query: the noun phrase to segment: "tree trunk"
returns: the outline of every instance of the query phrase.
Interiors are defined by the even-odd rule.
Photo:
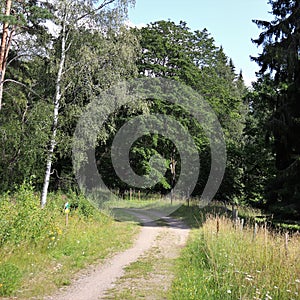
[[[47,202],[47,198],[48,190],[50,179],[53,159],[53,155],[56,144],[56,138],[58,122],[59,108],[62,95],[61,94],[61,87],[62,75],[65,62],[66,54],[67,49],[66,48],[67,37],[66,28],[66,19],[64,18],[62,25],[62,33],[61,50],[61,54],[57,76],[56,81],[56,87],[54,101],[53,121],[52,130],[52,135],[49,148],[47,160],[46,169],[43,187],[41,198],[41,207],[44,208]]]
[[[9,37],[9,23],[4,21],[3,25],[3,29],[1,42],[0,57],[0,111],[2,107],[3,89],[5,75],[7,60],[8,53],[11,37]],[[5,11],[5,16],[10,16],[11,10],[12,0],[6,0]]]

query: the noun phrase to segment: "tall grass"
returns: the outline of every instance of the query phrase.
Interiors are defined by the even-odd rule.
[[[83,197],[74,193],[62,194],[50,194],[46,208],[40,209],[39,196],[34,191],[31,185],[25,183],[13,193],[0,196],[0,296],[16,296],[22,298],[36,297],[51,293],[61,286],[70,284],[75,272],[89,264],[99,261],[110,255],[127,247],[131,244],[133,235],[137,232],[137,227],[129,223],[117,223],[110,217],[97,210]],[[66,218],[63,208],[66,200],[72,205],[68,220],[68,225],[66,225]]]
[[[280,300],[291,299],[300,299],[300,235],[289,236],[287,243],[286,236],[272,232],[261,226],[255,233],[252,227],[241,228],[234,225],[231,220],[225,217],[211,217],[207,218],[201,229],[194,230],[187,247],[183,252],[178,264],[178,274],[173,284],[171,299],[178,299],[276,299]]]

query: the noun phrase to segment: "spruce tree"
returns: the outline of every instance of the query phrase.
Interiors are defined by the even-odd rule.
[[[259,46],[263,46],[263,51],[259,56],[253,59],[259,64],[260,68],[259,76],[263,78],[265,76],[270,76],[274,87],[274,92],[271,96],[264,93],[259,101],[265,102],[265,106],[272,109],[271,116],[265,122],[268,132],[269,140],[272,144],[275,157],[276,177],[268,187],[268,203],[287,207],[287,212],[300,213],[300,184],[299,180],[300,172],[300,139],[299,135],[300,129],[300,61],[299,57],[300,53],[300,0],[271,0],[272,12],[274,16],[274,20],[270,22],[254,20],[254,22],[263,30],[258,39],[253,41]]]

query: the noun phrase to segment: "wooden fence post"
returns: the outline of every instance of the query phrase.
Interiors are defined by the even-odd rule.
[[[243,231],[244,225],[244,221],[243,217],[240,221],[240,230]]]
[[[267,246],[267,222],[265,222],[264,225],[264,236],[265,246]]]
[[[285,240],[284,244],[285,248],[285,254],[287,258],[288,255],[288,243],[289,235],[287,231],[285,234]]]
[[[238,218],[238,210],[237,209],[233,209],[232,211],[232,215],[234,222],[235,220],[235,223]]]
[[[253,233],[253,241],[255,241],[257,233],[258,226],[257,223],[255,223]]]

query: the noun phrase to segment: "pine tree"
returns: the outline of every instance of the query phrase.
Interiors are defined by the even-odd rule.
[[[2,9],[4,13],[0,13],[0,21],[2,24],[1,45],[0,50],[0,109],[1,111],[2,104],[3,92],[5,80],[5,75],[7,67],[11,60],[24,56],[19,50],[19,45],[23,43],[17,38],[18,34],[22,34],[25,39],[30,40],[34,36],[38,38],[45,36],[46,29],[43,22],[51,17],[49,10],[50,4],[46,2],[34,0],[35,1],[18,1],[6,0],[5,5]],[[12,48],[15,50],[15,56],[9,60],[9,54]],[[41,45],[41,38],[37,43]],[[28,51],[29,47],[27,49],[27,56],[30,51]],[[17,45],[14,44],[15,41],[18,41]],[[18,83],[15,80],[14,83]]]

